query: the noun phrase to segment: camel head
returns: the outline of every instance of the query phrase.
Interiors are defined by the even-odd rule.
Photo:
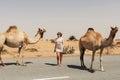
[[[44,28],[40,29],[42,28],[38,28],[37,34],[35,36],[39,35],[38,34],[41,36],[42,39],[45,31],[46,33],[46,31]]]
[[[113,38],[116,34],[118,30],[118,27],[111,27],[111,32],[110,33],[112,37],[113,35]]]

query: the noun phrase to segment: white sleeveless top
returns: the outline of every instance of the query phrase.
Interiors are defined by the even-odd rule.
[[[55,50],[54,48],[55,52],[63,52],[63,38],[61,37],[57,38],[55,40]]]

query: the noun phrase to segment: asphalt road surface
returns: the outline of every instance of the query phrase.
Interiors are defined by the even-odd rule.
[[[15,61],[14,59],[4,60],[4,61],[6,64],[5,68],[0,65],[0,80],[120,80],[120,55],[113,55],[111,56],[103,56],[103,62],[105,70],[105,72],[101,72],[99,66],[99,56],[95,56],[95,59],[93,67],[96,70],[93,72],[89,71],[89,69],[82,69],[80,66],[80,64],[79,57],[64,57],[63,55],[63,65],[61,66],[56,66],[56,59],[55,57],[43,58],[39,58],[25,59],[27,66],[17,66],[15,65]],[[87,67],[90,67],[91,57],[92,56],[85,56],[85,63]]]

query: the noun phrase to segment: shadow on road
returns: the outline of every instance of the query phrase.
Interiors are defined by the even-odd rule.
[[[80,67],[82,66],[72,65],[66,65],[70,68],[82,70],[89,71],[87,72],[94,73],[96,71],[94,70],[90,70],[90,69],[86,67],[87,68]]]
[[[44,63],[47,65],[54,66],[58,66],[56,64],[50,63]]]
[[[16,63],[12,62],[14,63],[3,63],[7,66],[12,65],[16,65]],[[25,62],[25,64],[32,64],[32,62]],[[3,65],[1,64],[0,64],[1,67]]]

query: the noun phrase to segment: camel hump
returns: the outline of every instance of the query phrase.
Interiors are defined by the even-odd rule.
[[[93,28],[88,28],[87,33],[90,33],[93,32],[91,33],[95,32]]]
[[[17,30],[17,26],[10,26],[6,32],[11,32],[11,30]]]
[[[88,28],[88,32],[90,30],[94,31],[94,29],[92,28]]]

